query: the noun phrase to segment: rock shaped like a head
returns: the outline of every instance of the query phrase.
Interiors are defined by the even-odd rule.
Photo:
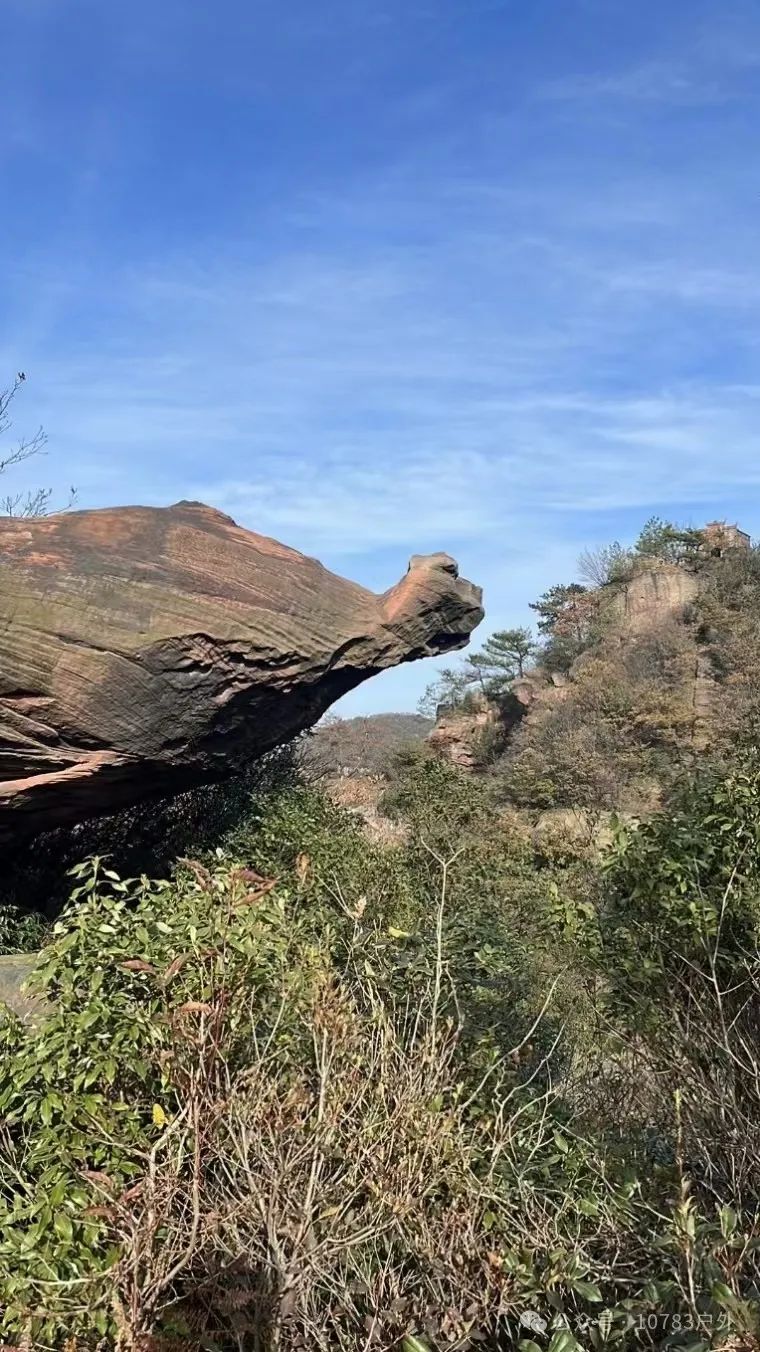
[[[412,555],[405,577],[381,597],[381,608],[386,624],[395,631],[408,650],[407,660],[442,654],[462,647],[467,643],[472,632],[484,617],[481,588],[460,577],[457,562],[446,553],[435,553],[430,555]]]

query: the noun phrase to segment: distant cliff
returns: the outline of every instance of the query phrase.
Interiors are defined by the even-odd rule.
[[[595,588],[568,587],[576,613],[564,618],[573,618],[574,654],[562,664],[563,648],[550,642],[538,652],[534,666],[492,698],[470,693],[455,707],[442,708],[428,740],[431,748],[463,769],[494,776],[506,801],[539,812],[558,808],[645,812],[656,804],[675,769],[692,758],[720,752],[722,746],[760,730],[760,555],[740,528],[713,522],[701,531],[690,531],[680,558],[624,553],[609,581]]]

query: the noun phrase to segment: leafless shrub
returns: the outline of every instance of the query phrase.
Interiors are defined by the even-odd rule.
[[[680,1126],[686,1169],[700,1195],[720,1205],[730,1205],[745,1213],[755,1213],[760,1192],[760,951],[733,955],[729,974],[719,960],[720,932],[712,945],[706,945],[704,965],[685,961],[683,975],[676,980],[671,999],[664,1010],[660,1034],[651,1040],[647,1054],[654,1072],[653,1085],[657,1091],[653,1106],[660,1119],[673,1112],[673,1091],[677,1088],[680,1101]]]
[[[10,516],[35,517],[46,515],[50,508],[53,489],[39,488],[35,490],[23,490],[5,495],[0,501],[0,515]],[[34,458],[45,453],[46,435],[41,427],[30,437],[21,439],[0,458],[0,475]],[[11,427],[10,411],[12,403],[26,379],[25,372],[19,372],[10,386],[0,392],[0,436]],[[71,507],[77,491],[71,487],[68,501],[64,507]]]
[[[392,1349],[408,1333],[454,1349],[494,1338],[540,1297],[540,1287],[568,1287],[592,1267],[599,1273],[599,1251],[615,1252],[621,1222],[605,1207],[613,1193],[600,1165],[589,1186],[599,1200],[599,1218],[579,1237],[562,1183],[546,1185],[558,1157],[551,1087],[519,1088],[514,1073],[538,1025],[476,1084],[465,1087],[454,996],[449,990],[442,941],[448,863],[443,862],[436,960],[432,976],[404,1000],[391,1000],[372,975],[357,908],[357,930],[341,976],[317,955],[300,1025],[285,1035],[289,1017],[286,1001],[266,1034],[258,1028],[252,992],[220,988],[175,1011],[176,1040],[165,1067],[179,1109],[144,1162],[143,1178],[119,1199],[102,1199],[121,1257],[113,1274],[120,1352],[142,1352],[171,1346],[163,1331],[179,1318],[198,1344],[289,1352],[304,1349]],[[250,1009],[250,1042],[244,1070],[234,1069],[228,1059],[228,1019],[246,999]],[[546,1061],[529,1073],[534,1080],[546,1071]]]
[[[578,1128],[620,1139],[660,1213],[659,1249],[667,1277],[663,1285],[653,1284],[664,1309],[681,1308],[702,1346],[754,1350],[760,1330],[760,1281],[760,950],[737,951],[727,937],[734,887],[728,883],[716,932],[706,935],[702,955],[688,957],[675,945],[668,950],[673,980],[639,1031],[624,1027],[599,1005],[600,1023],[591,1045],[579,1050],[562,1088],[567,1100],[573,1103]],[[660,1182],[669,1178],[670,1200]]]
[[[630,566],[633,558],[632,552],[616,542],[612,544],[596,548],[583,550],[578,559],[578,575],[593,588],[602,587],[622,576]]]

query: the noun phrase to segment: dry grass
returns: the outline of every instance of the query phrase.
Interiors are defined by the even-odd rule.
[[[183,1320],[183,1347],[232,1346],[266,1352],[346,1348],[390,1352],[407,1333],[456,1350],[484,1337],[491,1346],[546,1289],[564,1292],[572,1311],[574,1282],[591,1270],[608,1275],[599,1253],[615,1253],[620,1219],[608,1205],[613,1192],[601,1169],[588,1177],[599,1219],[579,1227],[558,1159],[551,1087],[518,1088],[513,1071],[536,1027],[476,1084],[466,1085],[454,996],[448,985],[442,940],[448,864],[443,861],[435,967],[430,980],[401,1000],[391,999],[374,978],[368,942],[355,938],[341,972],[316,954],[294,1025],[289,995],[266,1034],[260,1033],[252,993],[224,985],[174,1012],[174,1038],[164,1064],[177,1108],[144,1161],[141,1181],[116,1200],[103,1179],[102,1207],[122,1256],[113,1274],[120,1352],[172,1348],[171,1320]],[[227,1056],[231,1012],[240,1030],[241,1001],[248,1001],[250,1038],[244,1069],[232,1069]]]
[[[389,819],[380,811],[380,801],[387,788],[387,781],[379,776],[353,774],[326,780],[323,785],[324,791],[335,804],[359,819],[366,837],[374,844],[383,845],[399,844],[408,839],[409,833],[403,822]]]

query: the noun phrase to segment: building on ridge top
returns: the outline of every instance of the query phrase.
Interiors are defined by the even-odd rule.
[[[721,556],[730,550],[736,549],[747,550],[751,549],[751,538],[749,534],[741,530],[737,525],[715,520],[705,525],[701,532],[708,552],[715,556]]]

